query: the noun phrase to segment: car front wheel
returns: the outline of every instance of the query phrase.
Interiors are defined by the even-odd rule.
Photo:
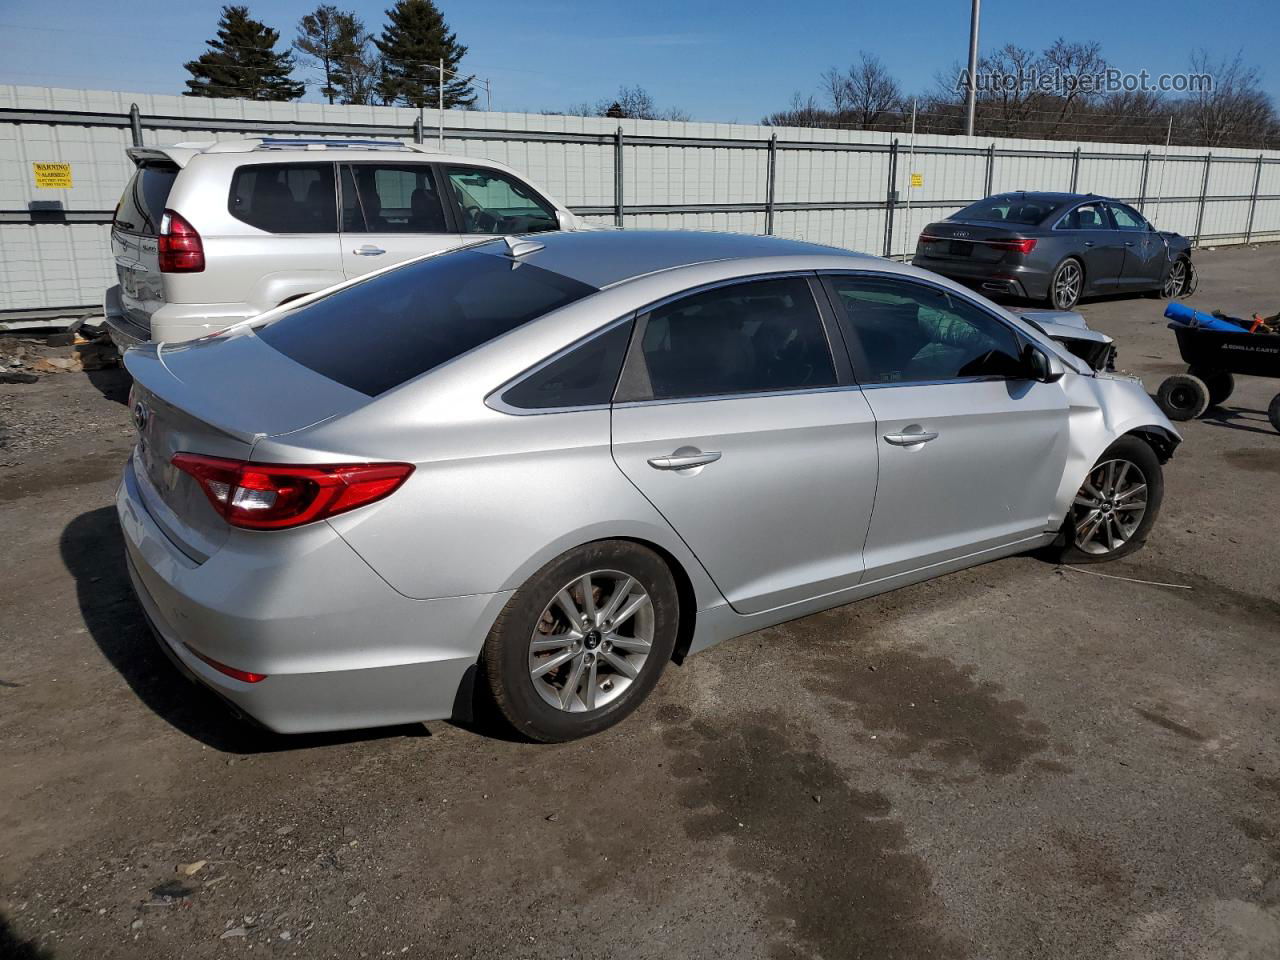
[[[1140,439],[1130,436],[1119,439],[1106,450],[1090,471],[1076,495],[1064,526],[1065,543],[1060,560],[1065,563],[1103,562],[1120,558],[1141,548],[1157,518],[1163,495],[1163,479],[1161,465],[1152,448]]]
[[[638,706],[655,685],[675,646],[680,605],[671,570],[652,550],[628,541],[601,541],[569,550],[538,571],[515,593],[494,624],[484,648],[483,667],[494,702],[516,731],[537,742],[559,742],[590,735],[617,723]]]

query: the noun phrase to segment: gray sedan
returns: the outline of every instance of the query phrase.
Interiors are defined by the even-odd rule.
[[[989,197],[968,206],[947,219],[928,225],[919,237],[913,264],[988,292],[1046,301],[1057,310],[1070,310],[1084,295],[1147,291],[1170,299],[1186,293],[1192,275],[1189,240],[1175,233],[1158,231],[1136,210],[1127,204],[1093,195],[1035,192],[1016,192]]]
[[[1162,470],[1180,438],[1135,380],[1093,370],[1036,324],[912,266],[781,239],[693,233],[584,232],[501,239],[410,262],[311,296],[202,340],[129,350],[137,444],[117,495],[130,575],[154,633],[181,669],[272,730],[293,732],[362,727],[465,715],[483,686],[515,729],[534,740],[564,740],[604,729],[637,707],[667,664],[718,641],[1010,554],[1047,547],[1076,562],[1119,558],[1143,544],[1161,507]]]

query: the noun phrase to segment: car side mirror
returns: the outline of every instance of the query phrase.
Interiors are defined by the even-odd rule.
[[[560,210],[556,210],[556,217],[559,231],[571,231],[575,229],[574,219],[572,215]]]
[[[1024,350],[1024,361],[1030,379],[1046,383],[1051,383],[1060,380],[1065,374],[1066,370],[1060,359],[1033,344],[1027,344]]]

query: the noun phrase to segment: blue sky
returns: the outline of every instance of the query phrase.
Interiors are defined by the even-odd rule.
[[[883,59],[908,92],[929,89],[935,73],[967,55],[969,0],[892,0],[888,2],[713,2],[653,0],[612,5],[602,0],[437,0],[452,28],[470,49],[463,68],[492,80],[495,110],[553,109],[610,95],[622,84],[645,86],[661,107],[679,106],[698,119],[750,122],[787,105],[794,91],[813,92],[819,74],[831,65],[847,65],[860,49],[874,52]],[[186,74],[181,63],[198,55],[213,32],[221,4],[164,0],[53,0],[0,0],[0,82],[180,94]],[[1066,5],[1038,0],[984,0],[982,48],[993,48],[1008,42],[1043,48],[1061,34],[1070,40],[1097,38],[1114,65],[1127,71],[1174,72],[1186,69],[1192,48],[1203,46],[1216,56],[1241,52],[1247,62],[1264,67],[1264,87],[1280,102],[1280,4],[1273,0],[1166,0],[1144,4],[1119,0],[1080,0]],[[297,19],[318,0],[246,0],[253,15],[292,38]],[[335,0],[337,6],[357,10],[371,27],[382,22],[386,2]]]

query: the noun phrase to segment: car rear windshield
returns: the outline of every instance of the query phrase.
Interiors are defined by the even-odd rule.
[[[1042,223],[1053,211],[1062,206],[1061,202],[1047,198],[1017,194],[990,197],[972,204],[953,215],[950,219],[968,221],[982,221],[1030,226]]]
[[[595,292],[596,288],[529,264],[475,250],[464,250],[419,261],[346,288],[254,327],[260,339],[295,361],[327,377],[370,396],[376,396],[445,363],[528,322]]]
[[[126,187],[115,215],[113,225],[115,229],[130,233],[151,236],[158,235],[163,212],[170,192],[179,171],[178,166],[161,163],[152,163],[139,167]]]

